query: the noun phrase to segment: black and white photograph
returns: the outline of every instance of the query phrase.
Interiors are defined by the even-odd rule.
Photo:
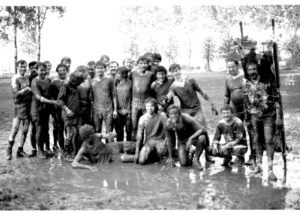
[[[0,210],[46,210],[50,211],[81,210],[300,210],[300,131],[300,5],[292,1],[244,1],[145,1],[122,0],[36,1],[0,1]]]

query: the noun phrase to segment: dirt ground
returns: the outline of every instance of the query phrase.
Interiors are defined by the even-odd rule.
[[[66,162],[59,157],[46,160],[31,159],[27,158],[21,159],[16,159],[15,154],[17,148],[19,135],[13,150],[13,158],[11,162],[6,160],[7,141],[10,129],[13,112],[13,107],[9,80],[0,80],[0,194],[0,210],[56,210],[73,209],[78,210],[117,209],[215,209],[300,209],[300,203],[300,149],[298,141],[299,137],[300,111],[299,107],[300,101],[300,76],[296,75],[295,86],[282,85],[281,93],[283,97],[286,135],[287,144],[292,149],[287,156],[287,171],[286,178],[284,177],[282,159],[280,153],[275,154],[274,171],[278,178],[277,183],[268,182],[266,171],[261,175],[251,176],[249,166],[234,167],[226,169],[221,166],[222,159],[215,158],[216,163],[211,165],[205,164],[205,159],[200,159],[205,166],[205,170],[200,172],[190,168],[171,167],[161,164],[148,165],[144,166],[129,164],[114,163],[98,167],[100,171],[94,172],[83,170],[75,170],[71,168],[70,163]],[[193,74],[202,89],[207,92],[214,101],[219,110],[223,103],[225,73],[207,73],[205,74]],[[204,112],[209,126],[208,130],[211,138],[219,118],[212,115],[208,103],[201,99]],[[27,139],[24,150],[29,153],[31,149],[29,140]],[[264,164],[264,169],[268,165]]]

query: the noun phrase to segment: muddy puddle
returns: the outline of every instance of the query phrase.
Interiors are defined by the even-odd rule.
[[[10,162],[1,161],[0,178],[0,185],[2,189],[0,196],[0,209],[48,209],[52,210],[75,209],[93,210],[98,209],[291,209],[300,208],[300,186],[299,155],[288,153],[288,170],[285,181],[283,170],[281,155],[277,153],[274,170],[279,180],[275,183],[268,182],[266,172],[259,176],[250,175],[250,169],[245,166],[227,168],[221,167],[222,159],[216,158],[216,164],[206,165],[205,170],[200,172],[190,168],[170,167],[163,164],[156,164],[144,166],[132,164],[112,163],[106,165],[98,166],[99,171],[79,170],[72,169],[70,163],[58,158],[53,158],[49,160],[28,159],[15,159]],[[5,153],[1,149],[1,157]],[[200,159],[204,165],[206,160]]]

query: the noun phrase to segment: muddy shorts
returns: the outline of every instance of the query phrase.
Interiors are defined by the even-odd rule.
[[[144,110],[145,108],[145,100],[133,99],[132,102],[132,111]]]
[[[163,157],[167,155],[168,151],[167,143],[166,140],[149,140],[149,142],[148,140],[144,146],[148,146],[152,149],[155,149],[157,153],[160,157]]]
[[[100,110],[95,110],[94,108],[93,115],[94,119],[95,117],[101,119],[105,120],[111,118],[112,118],[113,112],[113,110],[104,110],[106,109]]]
[[[181,112],[184,113],[188,114],[194,118],[197,122],[206,127],[207,126],[204,116],[201,106],[196,106],[198,107],[181,109]]]
[[[15,118],[24,119],[29,119],[30,117],[30,105],[15,105],[14,110],[14,116]]]
[[[66,116],[66,114],[63,110],[62,112],[62,116],[64,123],[65,127],[70,126],[76,126],[78,123],[78,116],[74,115],[76,116],[69,117],[71,116]]]

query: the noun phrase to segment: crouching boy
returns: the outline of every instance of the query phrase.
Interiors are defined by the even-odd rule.
[[[199,170],[203,170],[203,167],[200,162],[199,159],[203,151],[203,150],[207,150],[209,144],[209,140],[206,129],[192,117],[187,114],[181,112],[177,106],[172,105],[168,107],[168,111],[169,117],[166,122],[165,133],[166,131],[166,137],[168,144],[169,158],[169,162],[172,166],[176,165],[174,163],[173,155],[172,151],[175,146],[176,136],[177,134],[178,146],[178,151],[179,161],[181,166],[185,166],[189,165],[191,160],[195,168]],[[191,146],[193,144],[196,148],[195,153],[192,159],[189,158],[189,153],[192,153]]]
[[[212,156],[224,158],[222,166],[228,166],[233,156],[237,156],[234,163],[238,163],[243,164],[245,160],[244,161],[244,156],[247,151],[247,144],[245,128],[243,122],[238,118],[233,115],[232,109],[229,105],[225,105],[221,110],[222,116],[223,117],[219,122],[216,129],[214,136],[213,141],[209,149],[209,152]],[[221,142],[221,138],[222,134],[224,138],[224,142]]]

